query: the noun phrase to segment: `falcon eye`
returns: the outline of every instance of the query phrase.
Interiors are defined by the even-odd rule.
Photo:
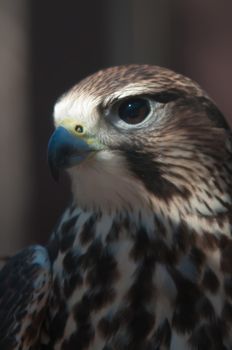
[[[151,109],[150,106],[149,102],[145,99],[141,98],[132,98],[126,100],[121,103],[118,109],[118,114],[120,118],[121,119],[128,124],[137,124],[142,122],[149,114]]]

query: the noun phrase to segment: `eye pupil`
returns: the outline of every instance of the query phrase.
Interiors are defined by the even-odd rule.
[[[147,100],[146,100],[142,98],[134,98],[123,101],[119,107],[118,112],[119,117],[125,122],[129,124],[137,124],[141,122],[147,117],[150,112],[150,106]]]

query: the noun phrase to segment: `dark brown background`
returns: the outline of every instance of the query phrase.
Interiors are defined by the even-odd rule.
[[[148,63],[166,66],[185,74],[198,81],[215,100],[228,119],[232,119],[231,83],[232,79],[232,2],[227,0],[136,0],[60,1],[0,0],[0,140],[1,161],[0,182],[0,253],[11,253],[29,243],[46,241],[50,234],[53,226],[68,201],[69,191],[67,180],[63,179],[60,184],[55,184],[50,177],[46,161],[46,150],[48,138],[52,131],[52,112],[54,103],[59,96],[77,81],[100,68],[116,64],[135,63]]]

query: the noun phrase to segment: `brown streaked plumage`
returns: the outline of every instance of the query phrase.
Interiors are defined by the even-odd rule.
[[[228,349],[232,349],[232,242],[231,237],[232,167],[231,132],[223,116],[214,103],[200,87],[189,79],[166,69],[154,66],[131,65],[106,69],[86,78],[74,87],[57,102],[54,112],[56,129],[49,143],[49,160],[54,176],[58,176],[58,168],[67,168],[72,180],[73,203],[66,211],[57,226],[47,247],[52,268],[52,285],[49,289],[49,302],[44,305],[46,311],[37,343],[43,349],[69,350],[78,349],[101,350]],[[22,350],[30,349],[23,344]],[[10,262],[5,266],[10,270]],[[19,349],[13,345],[10,349]],[[3,308],[3,315],[8,311]],[[14,315],[17,320],[17,310]]]

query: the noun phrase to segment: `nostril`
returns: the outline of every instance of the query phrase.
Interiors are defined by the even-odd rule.
[[[81,132],[82,134],[84,130],[82,126],[80,125],[76,125],[75,127],[75,131],[80,134]]]

